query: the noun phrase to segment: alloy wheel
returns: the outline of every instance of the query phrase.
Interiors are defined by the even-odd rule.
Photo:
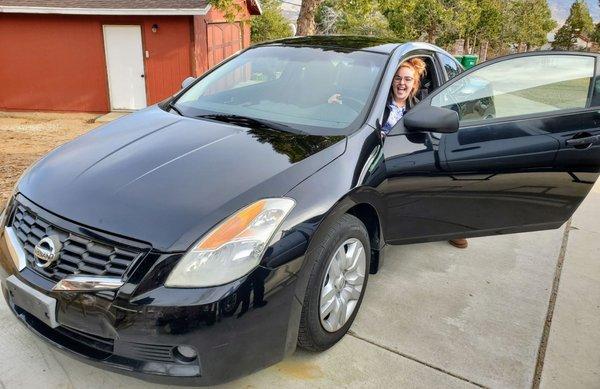
[[[329,332],[335,332],[342,328],[354,312],[361,295],[365,279],[366,257],[364,247],[360,240],[352,238],[347,240],[337,248],[329,262],[326,274],[322,285],[320,297],[320,321],[324,329]]]

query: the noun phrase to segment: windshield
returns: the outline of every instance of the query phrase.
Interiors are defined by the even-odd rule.
[[[359,51],[342,51],[338,49],[310,47],[269,46],[251,49],[232,59],[207,75],[179,98],[175,103],[176,108],[185,116],[214,118],[234,115],[279,123],[300,131],[316,135],[346,135],[354,129],[352,124],[363,119],[388,57],[383,54]]]

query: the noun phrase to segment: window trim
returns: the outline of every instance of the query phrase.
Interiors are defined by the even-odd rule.
[[[446,77],[446,81],[444,82],[447,82],[455,78],[460,76],[461,74],[465,72],[465,70],[461,64],[453,57],[449,57],[445,54],[441,53],[437,52],[439,53],[436,53],[441,67]],[[443,64],[443,57],[447,57],[452,60],[453,58],[453,62],[457,65],[458,72],[456,76],[451,78],[449,76],[444,65]]]

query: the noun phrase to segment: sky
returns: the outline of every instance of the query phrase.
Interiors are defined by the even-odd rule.
[[[552,15],[555,20],[561,25],[566,19],[568,17],[570,8],[574,1],[575,0],[548,0],[548,3],[551,9]],[[597,0],[586,0],[587,4],[595,23],[600,21],[600,8]]]

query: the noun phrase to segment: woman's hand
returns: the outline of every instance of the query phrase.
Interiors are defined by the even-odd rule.
[[[337,93],[328,98],[328,103],[331,104],[342,104],[342,98],[341,94]]]

